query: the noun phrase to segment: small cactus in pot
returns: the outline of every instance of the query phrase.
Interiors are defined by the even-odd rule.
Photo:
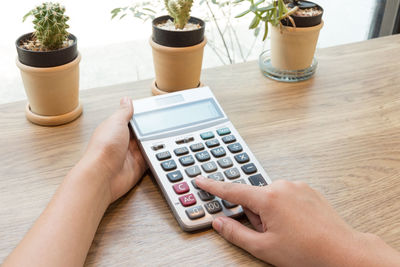
[[[74,35],[67,32],[69,17],[65,15],[65,8],[57,3],[46,2],[29,11],[23,18],[24,22],[28,17],[32,17],[34,32],[25,34],[19,37],[15,43],[18,55],[17,65],[20,70],[28,101],[26,109],[26,116],[32,122],[41,125],[60,125],[71,121],[77,118],[82,112],[82,107],[79,101],[79,64],[81,57],[77,49],[77,39]]]

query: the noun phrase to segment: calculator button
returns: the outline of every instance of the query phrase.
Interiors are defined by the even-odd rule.
[[[219,139],[214,139],[206,141],[206,146],[209,148],[215,147],[220,145],[219,141],[217,140]]]
[[[164,171],[168,171],[176,169],[177,166],[174,160],[167,160],[169,161],[162,162],[161,165]]]
[[[267,184],[267,183],[264,178],[263,178],[261,174],[255,174],[257,175],[250,176],[249,179],[250,183],[254,186],[266,186]]]
[[[231,183],[234,183],[247,184],[244,179],[238,179],[240,180],[236,180]]]
[[[224,172],[225,176],[229,179],[234,179],[240,177],[240,175],[239,171],[236,167],[234,168],[229,169],[225,171]]]
[[[204,149],[204,145],[201,143],[196,143],[198,144],[194,144],[190,146],[191,150],[194,152],[196,152]]]
[[[242,151],[242,147],[239,143],[235,143],[227,146],[230,152],[233,153],[241,152]]]
[[[219,201],[217,200],[216,200],[209,202],[204,205],[207,210],[210,214],[212,214],[222,211],[222,207]]]
[[[196,181],[194,178],[191,182],[193,186],[195,189],[199,189],[199,188],[196,183]]]
[[[187,211],[185,211],[188,217],[192,220],[200,218],[205,216],[205,212],[202,206],[194,206],[196,207],[192,207],[185,210]]]
[[[179,147],[181,148],[176,148],[174,151],[175,155],[177,156],[181,156],[189,153],[189,151],[187,147]]]
[[[190,191],[188,184],[186,182],[182,182],[174,185],[173,186],[174,191],[178,194],[181,194],[189,192],[189,189]]]
[[[228,168],[233,166],[233,162],[232,161],[229,157],[225,157],[225,158],[220,159],[217,161],[219,166],[222,168]]]
[[[229,136],[224,136],[222,139],[222,141],[226,144],[231,143],[236,141],[236,139],[234,135],[227,135]]]
[[[194,140],[194,138],[192,137],[188,137],[183,140],[185,144],[186,143],[193,142]]]
[[[186,156],[184,156],[180,158],[179,159],[180,163],[184,166],[188,166],[194,164],[195,162],[194,158],[190,155]]]
[[[221,172],[218,172],[214,173],[208,176],[208,178],[214,179],[216,181],[224,181],[224,177],[222,173]]]
[[[162,160],[168,159],[171,158],[171,155],[169,151],[164,151],[166,152],[161,152],[156,154],[157,159],[161,161]]]
[[[177,145],[178,144],[183,144],[184,143],[184,139],[180,139],[175,141]]]
[[[241,168],[245,174],[251,174],[256,172],[257,170],[256,166],[252,163],[248,163],[250,164],[243,165]]]
[[[211,200],[215,198],[215,196],[205,191],[202,190],[198,192],[198,194],[201,200],[203,201],[207,201]]]
[[[219,136],[230,134],[231,132],[229,128],[225,127],[225,128],[218,129],[217,131],[218,135],[221,135]]]
[[[164,148],[165,147],[164,144],[157,144],[159,145],[155,145],[151,147],[154,151],[156,151]]]
[[[179,181],[183,179],[182,173],[178,170],[179,171],[175,171],[167,174],[167,178],[170,180],[168,181],[175,182]]]
[[[196,200],[194,195],[192,193],[190,194],[179,197],[179,199],[181,203],[184,207],[190,206],[196,204]]]
[[[202,162],[206,161],[210,159],[210,154],[206,151],[202,151],[204,152],[199,152],[195,154],[195,158],[196,157],[198,161]]]
[[[197,166],[193,166],[185,169],[186,174],[190,177],[195,177],[201,174],[200,168]]]
[[[210,131],[209,132],[201,133],[200,135],[203,140],[205,140],[209,139],[214,138],[214,134]]]
[[[243,153],[239,154],[234,156],[236,157],[234,157],[237,162],[240,163],[245,163],[249,161],[249,157],[247,153]]]
[[[228,201],[224,200],[222,200],[223,205],[227,208],[229,209],[239,206],[236,204],[234,204]]]
[[[217,164],[216,166],[215,162],[211,161],[212,162],[208,162],[201,165],[202,169],[206,172],[208,173],[213,172],[217,170]]]
[[[226,155],[225,149],[222,147],[217,147],[219,148],[215,148],[211,150],[211,154],[212,153],[214,157],[221,157]]]

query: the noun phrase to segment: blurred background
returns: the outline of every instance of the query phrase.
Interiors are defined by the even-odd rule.
[[[144,21],[145,17],[137,13],[144,6],[149,6],[156,12],[155,16],[166,14],[161,8],[163,2],[158,0],[148,1],[117,0],[111,1],[88,1],[67,0],[59,2],[66,7],[66,13],[70,18],[70,32],[78,37],[78,48],[82,55],[82,61],[80,67],[80,90],[128,82],[154,77],[153,65],[151,51],[148,41],[151,34],[151,20]],[[206,35],[209,41],[206,47],[203,63],[203,68],[209,68],[229,64],[255,60],[262,51],[269,48],[268,40],[262,41],[263,30],[256,37],[253,30],[247,29],[253,15],[247,15],[239,19],[233,17],[245,10],[250,5],[247,1],[234,5],[231,1],[205,0],[196,0],[192,10],[192,15],[206,20]],[[320,48],[355,42],[399,32],[399,22],[398,13],[400,0],[381,1],[377,0],[330,0],[316,0],[324,9],[324,27],[321,31],[318,46]],[[42,1],[17,0],[19,1],[2,1],[3,12],[0,18],[1,31],[0,40],[0,104],[20,100],[26,98],[18,69],[15,64],[16,56],[15,41],[20,35],[32,31],[33,27],[30,19],[23,23],[22,18],[27,12]],[[112,9],[120,7],[134,7],[134,13],[127,9],[125,16],[120,20],[121,12],[112,20]]]

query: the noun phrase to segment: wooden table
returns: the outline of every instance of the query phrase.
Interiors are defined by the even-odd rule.
[[[358,230],[376,233],[392,246],[400,251],[400,35],[360,43],[318,50],[319,64],[317,74],[309,81],[291,84],[272,81],[262,76],[256,62],[227,66],[203,71],[203,82],[211,87],[230,119],[240,132],[273,180],[282,179],[305,181],[325,195],[346,221]],[[0,263],[11,252],[43,210],[68,170],[78,161],[95,127],[116,109],[120,98],[126,95],[138,98],[150,96],[150,80],[82,91],[81,97],[84,107],[84,115],[74,122],[60,127],[40,127],[26,121],[24,115],[25,101],[0,105]],[[153,179],[148,175],[124,197],[109,207],[100,225],[86,261],[87,265],[201,265],[258,265],[263,264],[244,251],[226,242],[211,229],[193,234],[184,233],[179,227]]]

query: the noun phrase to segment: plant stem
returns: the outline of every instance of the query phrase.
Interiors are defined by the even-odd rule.
[[[225,49],[227,53],[227,56],[229,60],[230,64],[232,64],[233,63],[230,55],[229,50],[226,43],[222,32],[218,24],[215,16],[208,2],[208,0],[206,0],[206,4],[213,18],[214,22],[216,26],[220,36],[223,42]]]

